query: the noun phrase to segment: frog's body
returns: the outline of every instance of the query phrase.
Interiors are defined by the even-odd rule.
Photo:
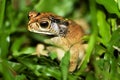
[[[74,22],[70,20],[67,20],[59,16],[55,15],[51,13],[44,13],[30,12],[29,15],[30,20],[29,21],[28,26],[28,30],[32,32],[44,34],[49,35],[55,35],[55,37],[51,38],[50,41],[56,45],[60,47],[61,47],[63,48],[52,47],[48,47],[48,50],[53,50],[57,52],[58,58],[60,61],[64,55],[65,51],[70,50],[70,64],[69,71],[71,72],[75,70],[77,66],[79,61],[83,58],[85,51],[85,45],[83,43],[82,37],[84,36],[84,32],[82,28],[77,24]]]

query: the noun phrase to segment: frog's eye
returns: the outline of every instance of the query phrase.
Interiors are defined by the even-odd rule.
[[[48,21],[41,21],[40,23],[40,27],[43,28],[48,28],[50,24],[50,22]]]

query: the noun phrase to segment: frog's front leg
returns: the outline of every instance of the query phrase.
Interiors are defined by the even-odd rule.
[[[47,48],[46,49],[44,44],[39,44],[41,43],[37,44],[35,53],[33,53],[39,57],[42,55],[45,56],[50,56],[48,55],[49,51]],[[44,43],[54,45],[52,40],[51,42],[51,39],[46,39],[45,38]]]

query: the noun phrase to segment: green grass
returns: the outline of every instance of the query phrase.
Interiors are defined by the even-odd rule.
[[[120,30],[119,25],[120,25],[119,21],[120,15],[120,0],[87,0],[42,0],[38,1],[32,0],[0,0],[0,80],[54,80],[119,80],[120,76]],[[82,61],[82,63],[80,69],[72,73],[68,73],[69,60],[70,54],[69,56],[69,51],[65,52],[67,53],[64,57],[61,62],[58,62],[55,58],[54,60],[55,56],[54,54],[50,55],[50,57],[43,57],[45,56],[38,57],[34,55],[31,53],[35,52],[35,48],[38,43],[43,43],[44,45],[43,41],[46,37],[42,35],[31,33],[27,30],[27,28],[28,18],[27,18],[29,11],[31,11],[34,10],[40,12],[48,12],[48,11],[67,18],[74,19],[79,19],[83,18],[84,19],[89,23],[90,27],[90,34],[91,35],[87,36],[86,42],[88,42],[88,48],[87,48],[85,57]],[[88,69],[89,67],[89,70],[85,70]]]

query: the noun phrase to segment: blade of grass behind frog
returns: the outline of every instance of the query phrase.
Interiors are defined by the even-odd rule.
[[[68,72],[70,59],[70,53],[71,52],[67,51],[62,59],[61,64],[60,62],[60,67],[62,75],[62,80],[67,80],[68,78]]]
[[[116,0],[118,1],[117,4],[118,2],[118,7],[120,11],[120,0]]]
[[[1,10],[0,14],[0,31],[4,31],[2,30],[1,30],[3,27],[4,16],[5,8],[6,0],[1,0],[3,1],[0,1],[1,2],[0,5],[0,12]]]
[[[26,39],[26,38],[27,37],[23,36],[19,38],[17,38],[17,41],[16,39],[12,45],[11,50],[12,51],[14,56],[19,56],[20,55],[18,51],[19,49]]]
[[[2,76],[3,80],[14,80],[15,76],[15,75],[12,71],[10,66],[9,65],[7,60],[2,59],[0,62],[0,73],[2,73],[3,78]]]

